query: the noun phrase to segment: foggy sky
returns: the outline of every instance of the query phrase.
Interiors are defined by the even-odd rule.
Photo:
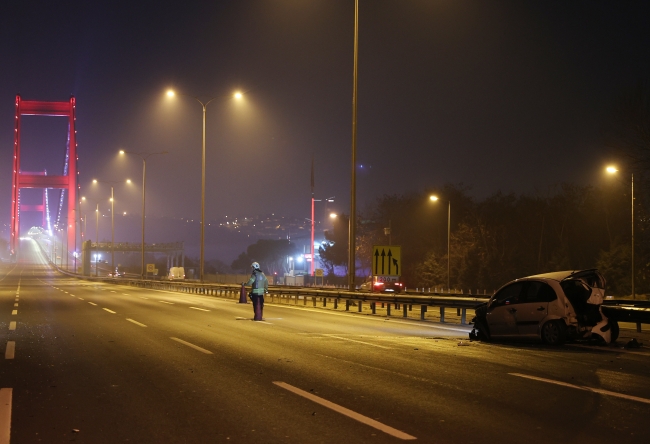
[[[0,216],[3,223],[9,223],[15,93],[27,100],[67,100],[72,93],[76,98],[81,193],[105,202],[109,188],[91,189],[91,180],[134,180],[132,188],[116,187],[116,212],[140,213],[142,162],[136,157],[118,158],[118,149],[140,152],[169,151],[167,156],[153,156],[147,163],[147,214],[161,216],[198,218],[200,214],[201,105],[190,97],[166,98],[166,89],[205,99],[217,97],[207,108],[207,218],[274,213],[310,217],[310,162],[315,156],[316,198],[335,196],[339,211],[349,211],[352,76],[353,0],[259,0],[176,2],[36,2],[5,0],[0,7],[0,168]],[[542,192],[560,181],[573,181],[584,184],[596,181],[607,158],[601,134],[612,106],[624,91],[648,76],[650,64],[650,6],[642,1],[556,1],[360,0],[358,147],[358,202],[360,209],[380,195],[427,190],[447,182],[469,184],[478,198],[500,190],[517,193]],[[66,130],[64,118],[25,117],[23,121],[23,170],[62,172]],[[239,104],[230,98],[235,89],[244,92],[245,100]]]

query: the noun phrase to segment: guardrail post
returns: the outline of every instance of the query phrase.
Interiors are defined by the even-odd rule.
[[[440,307],[440,322],[443,323],[445,322],[445,307]]]
[[[641,324],[642,323],[638,322],[636,324],[636,330],[637,332],[641,332],[642,331]]]
[[[389,302],[387,305],[386,303],[387,315],[388,316],[392,315],[391,314],[391,305]]]
[[[327,299],[325,296],[323,299],[323,307],[326,307],[327,305]]]
[[[316,307],[316,297],[312,297],[313,307]]]
[[[423,305],[422,304],[420,311],[420,319],[423,320],[425,319],[425,315],[427,311],[427,306]]]
[[[307,297],[305,296],[303,296],[303,305],[306,306]]]
[[[362,312],[362,306],[363,302],[361,301],[359,301],[358,306],[358,312]]]
[[[408,306],[408,310],[411,311],[412,311],[412,304],[409,304]]]
[[[461,324],[464,325],[466,324],[466,308],[462,308],[461,313]]]
[[[350,302],[349,299],[346,299],[345,303],[346,307],[346,311],[349,311],[350,306]]]
[[[457,308],[457,316],[460,316],[461,314],[461,309],[459,308]]]
[[[408,317],[408,306],[407,304],[403,304],[403,317],[406,318]]]
[[[338,299],[337,297],[334,301],[334,308],[335,310],[338,309]]]
[[[370,305],[371,311],[373,315],[376,314],[376,304],[375,302],[371,302]]]

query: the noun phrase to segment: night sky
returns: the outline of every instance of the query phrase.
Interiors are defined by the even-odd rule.
[[[27,100],[68,100],[71,93],[76,97],[81,194],[103,198],[89,183],[94,178],[120,181],[131,177],[136,186],[115,188],[121,211],[140,212],[141,160],[117,157],[119,148],[139,152],[169,151],[169,155],[152,157],[147,164],[147,215],[198,218],[200,213],[201,105],[190,97],[166,98],[166,89],[214,101],[207,107],[207,219],[272,213],[310,218],[310,163],[315,159],[316,197],[336,196],[337,209],[349,212],[354,0],[265,0],[162,2],[40,1],[4,0],[0,6],[0,157],[0,221],[9,223],[15,93]],[[448,182],[470,185],[477,199],[495,192],[544,193],[557,182],[596,183],[608,158],[602,134],[616,100],[650,74],[650,1],[558,1],[360,0],[358,146],[358,204],[361,209],[380,195],[428,190]],[[64,118],[24,117],[23,124],[23,170],[62,172],[66,127]],[[245,93],[243,102],[231,99],[236,89]]]

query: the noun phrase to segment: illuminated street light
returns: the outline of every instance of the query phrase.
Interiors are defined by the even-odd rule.
[[[631,291],[634,300],[635,298],[635,274],[634,249],[635,245],[634,238],[634,176],[631,172]],[[614,174],[620,171],[614,166],[608,166],[605,171],[610,174]]]
[[[334,219],[338,217],[339,216],[335,213],[330,213],[329,217],[332,219]]]
[[[216,97],[212,97],[204,103],[198,96],[193,96],[185,94],[178,94],[180,95],[192,98],[199,102],[202,107],[202,120],[203,124],[202,129],[202,164],[201,187],[201,218],[200,225],[201,229],[200,234],[200,253],[199,276],[200,282],[204,283],[204,261],[205,239],[205,178],[206,156],[206,147],[205,143],[206,139],[206,109],[208,104],[218,98]],[[235,92],[233,96],[236,100],[241,100],[243,96],[241,92]],[[177,94],[171,89],[166,92],[168,97],[173,98]]]
[[[451,203],[452,202],[448,201],[448,220],[447,243],[448,268],[447,273],[447,288],[449,292],[450,286],[450,221],[451,207]],[[429,197],[430,201],[436,202],[440,200],[438,196],[432,195]]]
[[[142,235],[141,258],[141,279],[144,280],[145,276],[145,213],[146,179],[146,160],[150,157],[154,155],[161,154],[167,154],[167,151],[158,152],[150,153],[141,153],[129,152],[124,150],[120,150],[118,154],[123,155],[128,154],[137,156],[141,158],[143,162],[143,177],[142,200]]]

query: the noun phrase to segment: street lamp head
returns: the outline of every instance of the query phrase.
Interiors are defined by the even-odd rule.
[[[93,179],[92,182],[93,184],[97,184],[98,183],[97,179]]]
[[[175,96],[175,92],[173,90],[169,89],[166,93],[169,98],[170,96],[170,98]]]
[[[338,217],[339,216],[335,213],[330,213],[330,218],[334,219]]]
[[[125,153],[125,151],[124,150],[120,150],[119,153],[120,155],[124,155]]]
[[[240,100],[243,98],[243,94],[240,92],[238,91],[234,93],[233,96],[235,99]]]
[[[129,179],[127,179],[126,182],[127,184],[131,184],[133,182]]]
[[[437,196],[433,195],[432,195],[428,198],[432,201],[437,201],[440,199]]]
[[[86,199],[83,195],[81,198],[82,201],[85,201]]]
[[[610,174],[613,174],[619,171],[618,170],[616,167],[612,166],[608,166],[606,169],[606,172]]]

